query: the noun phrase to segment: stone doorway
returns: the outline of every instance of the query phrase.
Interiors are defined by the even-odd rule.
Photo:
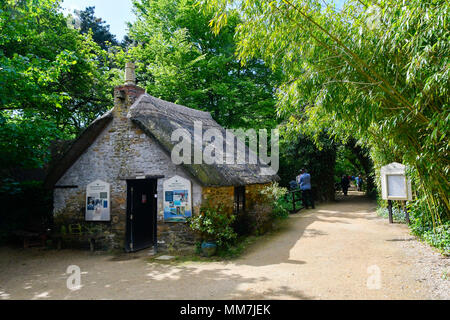
[[[156,246],[157,240],[157,179],[137,179],[135,180],[127,180],[127,212],[126,235],[125,248],[127,252],[132,252],[153,246]]]

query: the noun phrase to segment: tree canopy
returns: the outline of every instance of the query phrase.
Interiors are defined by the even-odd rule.
[[[76,28],[83,34],[87,34],[92,33],[92,38],[96,43],[100,45],[102,49],[108,49],[110,46],[119,45],[119,43],[114,35],[110,32],[109,27],[102,19],[95,16],[95,7],[86,7],[84,10],[75,10],[74,12],[75,16],[71,20],[71,24]]]
[[[237,28],[237,55],[243,62],[260,56],[273,68],[281,68],[285,77],[278,91],[279,111],[290,116],[291,127],[295,130],[317,134],[325,127],[329,134],[342,140],[352,137],[358,138],[360,144],[370,147],[372,160],[377,168],[391,161],[403,162],[410,167],[423,211],[427,212],[434,222],[450,216],[449,191],[449,147],[448,138],[450,98],[449,91],[449,56],[450,50],[449,7],[446,1],[421,1],[365,0],[347,1],[341,10],[317,0],[247,1],[219,1],[204,1],[206,9],[216,13],[211,24],[217,32],[227,23],[229,7],[238,8],[243,19]]]
[[[226,128],[281,128],[280,174],[285,182],[297,174],[299,169],[306,165],[319,181],[318,188],[333,196],[331,175],[349,170],[361,171],[370,178],[375,169],[395,160],[408,165],[413,182],[416,201],[411,202],[411,209],[428,225],[450,223],[449,142],[450,80],[449,61],[450,49],[449,6],[446,0],[349,0],[339,9],[323,0],[200,0],[132,0],[136,21],[129,24],[129,34],[119,43],[104,20],[96,16],[94,6],[65,17],[61,10],[61,0],[2,0],[0,4],[0,156],[1,180],[10,168],[38,168],[48,164],[51,141],[74,139],[94,119],[112,107],[112,88],[122,83],[121,75],[126,61],[136,62],[138,82],[151,95],[190,107],[210,112],[215,120]]]
[[[270,70],[261,59],[252,59],[243,67],[234,54],[236,47],[234,39],[235,29],[240,20],[238,12],[230,13],[228,24],[219,35],[214,35],[209,26],[212,15],[202,12],[194,0],[134,0],[133,5],[137,19],[130,27],[129,37],[133,44],[128,49],[128,58],[136,62],[139,84],[145,87],[149,93],[155,96],[190,107],[211,112],[215,120],[227,127],[272,127],[277,121],[274,116],[275,112],[275,102],[274,87],[279,78],[278,74]]]
[[[108,68],[106,64],[106,53],[93,41],[91,32],[83,34],[68,26],[66,18],[60,11],[59,2],[55,0],[25,1],[8,0],[0,2],[0,142],[0,155],[2,169],[14,166],[37,166],[42,165],[51,141],[58,138],[68,138],[76,134],[98,115],[107,110],[112,98],[110,90]]]

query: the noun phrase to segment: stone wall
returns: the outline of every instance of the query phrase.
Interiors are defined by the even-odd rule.
[[[210,207],[217,207],[219,204],[223,206],[224,211],[230,214],[233,212],[234,200],[234,186],[227,186],[225,187],[204,187],[202,191],[202,205]]]
[[[215,207],[219,204],[223,205],[225,212],[232,213],[234,205],[234,186],[227,186],[225,187],[204,187],[202,191],[202,197],[203,201],[202,204],[213,207]],[[245,185],[245,204],[246,210],[250,210],[256,203],[260,203],[265,201],[265,196],[261,194],[262,190],[270,184],[254,184],[250,185]]]
[[[102,225],[110,240],[109,247],[124,248],[126,224],[126,198],[127,184],[125,179],[144,175],[165,176],[157,181],[158,198],[157,205],[158,243],[161,248],[168,247],[167,242],[173,242],[173,237],[178,234],[180,230],[187,227],[182,223],[163,223],[163,180],[178,175],[191,180],[192,184],[192,197],[194,214],[198,208],[201,201],[202,188],[184,169],[173,164],[168,153],[163,150],[157,142],[134,125],[127,117],[128,109],[135,100],[137,95],[142,93],[142,89],[132,86],[123,86],[115,89],[115,100],[114,117],[112,121],[96,139],[93,143],[65,173],[55,185],[60,186],[74,185],[78,188],[60,189],[54,189],[54,213],[56,221],[82,222],[89,225]],[[97,179],[110,183],[111,217],[111,222],[84,222],[86,189],[87,184]],[[191,235],[180,234],[180,243],[185,243],[191,241]]]
[[[166,239],[164,243],[158,245],[160,249],[177,250],[194,245],[196,240],[198,240],[185,223],[158,223],[158,239],[162,238]],[[226,186],[224,187],[202,187],[202,205],[213,207],[220,205],[224,206],[224,211],[230,214],[233,214],[234,202],[234,186]],[[251,212],[255,210],[255,205],[267,202],[266,201],[265,196],[261,194],[262,189],[270,184],[255,184],[245,186],[245,197],[246,211]],[[198,204],[194,209],[194,214],[198,214],[200,207]]]
[[[197,237],[192,231],[189,227],[187,223],[175,222],[170,222],[166,223],[158,223],[157,228],[158,247],[158,251],[169,251],[176,250],[176,251],[188,249],[193,249],[196,241]]]
[[[250,210],[257,204],[265,203],[267,201],[265,197],[265,195],[261,194],[261,191],[266,187],[270,185],[271,184],[251,184],[253,185],[249,185],[245,186],[245,191],[246,193],[245,198],[246,204],[245,202],[246,210]]]

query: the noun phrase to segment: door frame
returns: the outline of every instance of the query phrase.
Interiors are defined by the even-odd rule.
[[[135,179],[131,178],[126,180],[127,185],[126,206],[126,215],[125,238],[125,252],[133,252],[137,251],[153,246],[156,251],[157,244],[157,191],[158,193],[157,182],[158,182],[156,177],[147,177],[143,179]],[[153,187],[152,193],[154,193],[152,200],[152,207],[151,209],[153,213],[152,238],[152,244],[148,246],[139,247],[135,247],[133,241],[131,241],[133,238],[133,226],[130,218],[131,216],[133,203],[132,198],[132,187],[137,181],[141,182],[146,181],[151,189]]]

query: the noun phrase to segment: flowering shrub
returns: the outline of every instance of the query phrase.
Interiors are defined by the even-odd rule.
[[[290,204],[285,200],[285,196],[288,191],[286,187],[280,187],[278,183],[275,182],[265,188],[260,192],[265,195],[268,201],[272,207],[272,216],[275,218],[284,218],[288,217],[289,213],[289,209]]]
[[[192,230],[200,235],[203,241],[212,241],[216,242],[218,246],[225,246],[232,242],[237,236],[232,227],[232,224],[236,216],[225,213],[222,207],[213,208],[211,207],[201,207],[199,215],[194,216],[189,219],[189,225]]]

